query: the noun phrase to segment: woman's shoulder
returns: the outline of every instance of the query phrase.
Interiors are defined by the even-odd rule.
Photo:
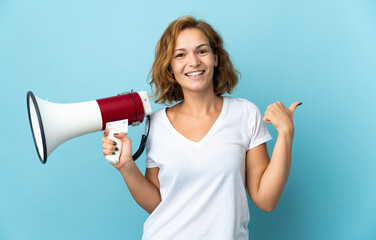
[[[162,109],[158,109],[154,111],[153,111],[150,117],[150,123],[151,125],[160,124],[163,120],[163,115],[166,108],[160,108]]]
[[[151,118],[155,119],[156,118],[161,118],[166,110],[167,108],[168,107],[164,107],[159,109],[158,109],[152,112],[151,117]]]

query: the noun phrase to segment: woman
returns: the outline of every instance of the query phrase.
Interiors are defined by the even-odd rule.
[[[221,96],[226,93],[230,93],[236,85],[238,78],[227,53],[223,48],[222,38],[207,23],[188,17],[183,17],[171,23],[161,37],[156,48],[156,57],[151,71],[152,75],[151,85],[155,86],[157,102],[170,104],[177,101],[174,106],[156,111],[151,117],[151,130],[147,146],[147,168],[144,177],[132,159],[131,140],[123,134],[116,135],[122,140],[123,146],[119,163],[114,165],[122,175],[133,197],[139,205],[151,214],[145,223],[143,239],[248,239],[249,213],[246,190],[256,206],[265,211],[272,211],[278,203],[289,174],[292,143],[294,132],[293,113],[299,102],[294,103],[287,109],[280,101],[268,106],[263,119],[257,107],[248,100]],[[275,126],[278,132],[278,136],[270,162],[265,142],[272,138],[262,120]],[[117,150],[109,138],[103,137],[103,154],[108,155]]]

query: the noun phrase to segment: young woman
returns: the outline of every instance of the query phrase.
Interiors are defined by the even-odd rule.
[[[221,96],[226,93],[231,93],[237,83],[238,78],[227,53],[224,49],[221,37],[206,23],[190,17],[182,17],[171,23],[161,37],[156,48],[156,56],[151,72],[151,85],[155,86],[156,103],[178,104],[159,110],[151,115],[151,129],[147,145],[147,168],[144,177],[132,159],[131,141],[125,134],[118,134],[118,138],[122,140],[123,145],[119,163],[114,165],[122,175],[135,201],[144,209],[151,214],[144,225],[143,239],[248,239],[249,208],[246,194],[247,190],[254,204],[262,210],[271,211],[276,207],[288,178],[290,166],[292,144],[294,132],[293,119],[294,110],[301,102],[295,102],[288,109],[279,101],[268,106],[263,118],[257,107],[248,100]],[[272,123],[279,133],[270,161],[265,142],[272,139],[264,123]],[[103,143],[103,154],[107,155],[118,150],[104,132]]]

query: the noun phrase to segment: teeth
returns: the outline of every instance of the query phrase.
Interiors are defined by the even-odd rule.
[[[193,72],[185,74],[188,76],[195,76],[200,75],[204,73],[204,71],[196,71],[198,72]]]

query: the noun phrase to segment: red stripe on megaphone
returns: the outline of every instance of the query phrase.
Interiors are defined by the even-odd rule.
[[[128,126],[135,122],[139,121],[140,123],[143,122],[144,116],[144,110],[141,98],[137,92],[127,93],[127,94],[110,97],[96,100],[99,106],[101,112],[102,118],[102,130],[104,130],[106,126],[106,123],[126,119],[128,119]]]

